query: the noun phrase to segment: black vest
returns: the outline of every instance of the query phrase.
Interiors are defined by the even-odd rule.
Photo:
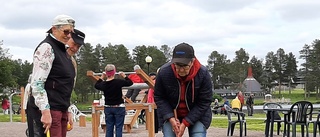
[[[40,45],[43,43],[49,43],[51,46],[53,50],[54,55],[54,59],[51,70],[45,83],[45,90],[46,90],[49,102],[50,108],[52,110],[67,111],[69,106],[70,106],[70,100],[73,87],[74,84],[75,70],[70,57],[66,51],[65,44],[62,43],[53,38],[49,35],[38,45]]]

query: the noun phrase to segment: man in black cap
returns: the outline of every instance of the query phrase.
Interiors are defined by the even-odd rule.
[[[212,102],[212,85],[209,72],[205,66],[201,65],[195,56],[193,47],[186,43],[176,45],[173,51],[173,58],[170,62],[162,66],[157,76],[154,91],[154,97],[157,108],[159,122],[163,132],[164,136],[175,136],[179,137],[183,136],[186,127],[188,127],[188,133],[192,136],[206,136],[207,130],[211,124],[212,116],[210,105]]]
[[[78,51],[82,45],[84,45],[85,34],[79,30],[76,29],[75,28],[73,33],[71,33],[71,37],[67,43],[67,51],[71,58],[73,66],[74,66],[75,72],[74,83],[74,87],[75,87],[77,72],[77,67],[76,58],[75,60],[74,56]],[[68,124],[70,124],[70,128],[68,128],[68,130],[72,130],[73,128],[73,117],[74,117],[71,112],[70,107],[68,110]]]

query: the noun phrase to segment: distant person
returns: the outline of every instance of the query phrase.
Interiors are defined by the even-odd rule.
[[[165,137],[175,137],[173,136],[182,137],[187,127],[189,136],[198,136],[205,137],[207,134],[207,130],[210,126],[212,119],[212,114],[210,106],[213,101],[212,98],[213,93],[212,90],[212,83],[208,69],[199,62],[195,55],[193,47],[186,43],[181,43],[174,47],[172,61],[171,62],[164,64],[157,75],[154,92],[154,97],[157,107],[159,122],[161,125],[163,133]]]
[[[122,89],[124,87],[130,86],[134,83],[122,72],[118,73],[123,79],[115,79],[116,67],[112,64],[107,64],[105,68],[105,73],[103,73],[98,81],[96,82],[95,87],[97,89],[103,91],[105,99],[104,109],[106,126],[106,137],[113,137],[114,135],[114,127],[115,129],[115,136],[118,137],[122,137],[122,133],[124,122],[126,112],[123,98]]]
[[[241,107],[241,103],[239,99],[238,100],[238,96],[236,96],[231,102],[231,108],[236,111],[239,111]]]
[[[247,98],[246,103],[247,108],[248,112],[248,116],[253,116],[253,111],[254,99],[253,94],[249,94],[251,95]]]
[[[154,100],[154,89],[150,88],[149,87],[148,94],[147,92],[148,96],[147,103],[155,103]],[[154,119],[155,133],[158,133],[159,129],[159,125],[157,113],[157,109],[154,109]],[[157,70],[157,73],[153,72],[149,73],[150,80],[151,78],[155,84],[155,80],[158,72]]]
[[[242,92],[243,91],[239,91],[237,95],[238,99],[239,99],[241,104],[240,110],[241,112],[244,105],[244,96]]]
[[[212,110],[214,114],[218,114],[218,110],[220,107],[218,99],[215,99],[214,101],[214,105],[212,106]]]
[[[4,115],[9,114],[9,112],[10,104],[6,97],[4,97],[2,101],[2,107]]]
[[[131,101],[134,102],[136,101],[136,98],[141,90],[142,89],[128,89],[127,93],[126,93],[125,97],[130,98],[131,98]],[[131,74],[127,77],[134,83],[145,83],[143,79],[142,78],[141,79],[139,75],[135,73],[135,74]],[[135,65],[134,67],[134,71],[136,72],[136,70],[140,69],[140,66],[139,65]]]
[[[220,107],[221,107],[221,111],[220,114],[224,114],[227,115],[227,113],[224,106],[226,105],[230,107],[231,107],[229,102],[227,98],[225,97],[223,98],[224,102]]]

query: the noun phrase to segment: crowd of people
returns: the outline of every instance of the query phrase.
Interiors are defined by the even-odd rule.
[[[225,96],[223,99],[223,104],[220,105],[218,99],[215,99],[215,100],[212,107],[211,106],[212,111],[214,114],[218,114],[220,109],[220,115],[224,114],[225,116],[227,113],[225,107],[226,106],[230,107],[231,108],[235,111],[239,111],[243,112],[243,106],[246,105],[247,111],[248,116],[253,116],[253,112],[254,98],[254,94],[250,94],[249,98],[248,96],[245,102],[245,97],[242,92],[243,91],[239,91],[236,95],[234,99],[231,100],[231,104],[229,101]]]
[[[27,104],[26,108],[28,123],[29,137],[43,137],[50,132],[50,137],[66,137],[67,131],[72,130],[73,126],[72,115],[69,108],[70,104],[71,93],[75,86],[77,71],[77,64],[74,56],[82,45],[84,45],[85,34],[79,30],[75,28],[75,19],[67,15],[59,15],[54,18],[50,28],[47,32],[47,36],[40,43],[36,48],[33,55],[33,69],[30,82],[30,91],[27,95]],[[212,95],[212,85],[209,71],[205,66],[200,63],[195,54],[194,48],[190,44],[182,42],[174,47],[171,61],[159,67],[156,73],[148,74],[155,84],[154,89],[150,88],[147,92],[147,103],[155,103],[157,107],[155,117],[156,134],[160,128],[165,136],[173,136],[182,137],[187,129],[190,136],[206,136],[212,119],[211,103],[213,102]],[[140,89],[133,89],[128,90],[127,94],[123,96],[122,88],[133,85],[135,83],[145,83],[137,74],[131,74],[128,76],[121,71],[118,73],[122,78],[115,78],[116,72],[116,66],[112,64],[107,64],[100,78],[95,84],[95,88],[103,92],[104,96],[104,104],[105,121],[107,126],[106,131],[106,137],[121,137],[126,111],[123,97],[130,98],[134,103],[139,92],[140,94]],[[231,101],[231,106],[234,110],[241,111],[245,103],[241,90],[235,99]],[[219,105],[217,98],[214,103],[215,108],[222,108],[220,113],[225,113],[222,106],[226,105],[230,106],[229,102],[225,97],[223,105]],[[252,116],[253,97],[251,96],[246,102],[249,112]],[[2,108],[6,111],[8,108],[5,102],[2,102]],[[135,65],[134,71],[140,69],[139,65]]]

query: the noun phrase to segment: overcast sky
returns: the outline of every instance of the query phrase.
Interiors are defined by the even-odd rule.
[[[159,47],[165,44],[172,47],[182,42],[190,43],[195,49],[197,57],[202,64],[207,64],[207,59],[211,52],[216,50],[221,54],[227,55],[228,59],[233,59],[237,50],[243,48],[249,53],[250,57],[255,56],[260,59],[264,59],[267,53],[271,51],[276,52],[279,48],[283,48],[286,53],[292,52],[299,60],[299,52],[305,44],[310,44],[320,36],[320,16],[319,12],[320,0],[192,0],[88,0],[9,0],[1,3],[0,10],[0,40],[4,40],[3,47],[9,49],[9,53],[13,55],[13,59],[20,59],[32,62],[32,55],[35,48],[44,38],[46,34],[45,32],[50,28],[54,17],[60,14],[64,14],[72,16],[76,21],[76,28],[85,32],[86,36],[85,42],[91,43],[94,46],[99,43],[105,46],[109,43],[113,45],[118,44],[124,44],[131,52],[134,47],[140,45],[150,45]]]

